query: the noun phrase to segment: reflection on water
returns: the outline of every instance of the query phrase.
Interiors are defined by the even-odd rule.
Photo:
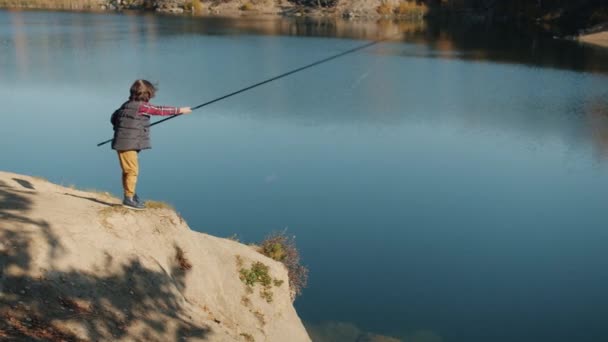
[[[608,301],[604,287],[608,280],[605,190],[608,186],[608,119],[606,50],[553,39],[538,33],[444,23],[365,22],[302,18],[180,18],[128,13],[119,15],[0,11],[0,88],[5,116],[0,127],[1,169],[43,176],[56,182],[120,192],[115,154],[94,145],[111,134],[108,115],[123,101],[134,78],[160,80],[159,104],[198,104],[269,77],[361,44],[361,40],[395,35],[393,40],[246,93],[153,129],[154,150],[142,154],[141,193],[146,196],[175,204],[191,226],[219,236],[239,235],[245,241],[260,241],[269,231],[287,228],[297,237],[304,262],[311,268],[310,285],[295,305],[315,339],[332,341],[507,342],[567,341],[592,342],[604,340]]]
[[[600,98],[591,99],[585,106],[585,121],[587,125],[587,128],[590,133],[591,139],[595,148],[598,159],[608,160],[608,98],[604,96]]]
[[[12,30],[14,31],[13,35],[13,39],[15,52],[15,60],[19,70],[20,74],[26,74],[29,63],[29,58],[27,48],[27,40],[25,31],[25,27],[22,14],[19,12],[14,12],[10,17]]]
[[[439,22],[432,25],[427,25],[428,29],[421,34],[410,35],[408,41],[412,41],[427,44],[430,51],[438,51],[443,53],[436,55],[432,55],[428,57],[455,57],[467,60],[518,63],[534,66],[547,67],[593,72],[608,72],[608,63],[604,62],[608,56],[608,49],[576,44],[571,41],[554,39],[543,32],[511,25],[504,27]],[[459,51],[457,55],[449,53]]]
[[[429,24],[419,21],[410,22],[386,20],[353,22],[347,20],[324,18],[289,18],[279,19],[275,17],[212,18],[193,18],[167,17],[163,19],[162,36],[191,34],[202,35],[228,35],[251,34],[332,37],[375,40],[388,37],[392,40],[426,45],[425,50],[384,52],[397,54],[407,57],[440,58],[453,58],[480,61],[494,61],[595,72],[608,72],[608,50],[600,48],[552,39],[543,33],[529,30],[518,32],[516,28],[437,22]],[[61,47],[78,50],[120,39],[127,35],[130,42],[136,46],[144,39],[149,50],[143,53],[154,53],[159,32],[157,15],[130,13],[123,15],[108,15],[82,14],[78,19],[65,13],[54,14],[70,20],[55,20],[47,18],[44,13],[29,13],[28,17],[40,17],[24,26],[22,11],[3,12],[2,17],[8,17],[11,24],[1,32],[3,41],[14,44],[14,61],[18,63],[22,73],[28,64],[27,39],[42,39],[46,50]],[[42,25],[51,25],[47,36],[41,37],[38,28]],[[49,63],[49,53],[37,57],[36,62]]]

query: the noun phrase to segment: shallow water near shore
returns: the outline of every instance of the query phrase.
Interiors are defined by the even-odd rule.
[[[144,78],[159,82],[158,104],[195,105],[379,37],[394,36],[393,40],[215,104],[152,129],[153,150],[142,152],[138,192],[144,197],[171,202],[194,229],[225,237],[235,234],[244,242],[261,241],[269,232],[285,230],[296,236],[304,262],[310,269],[309,286],[295,304],[315,341],[373,340],[373,334],[414,342],[601,341],[607,339],[604,320],[608,315],[608,228],[608,95],[608,50],[554,39],[541,34],[465,24],[436,24],[265,18],[225,19],[77,13],[0,11],[0,91],[4,113],[0,131],[0,169],[44,177],[55,182],[120,193],[120,172],[115,152],[94,145],[112,136],[109,115],[126,98],[133,79]]]

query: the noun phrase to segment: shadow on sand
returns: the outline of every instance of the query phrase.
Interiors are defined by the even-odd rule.
[[[31,243],[33,234],[42,234],[46,244],[49,261],[67,253],[48,221],[28,219],[28,213],[32,208],[32,202],[28,195],[0,181],[0,316],[0,341],[81,341],[75,334],[62,327],[69,326],[80,326],[88,340],[101,341],[111,341],[124,338],[141,341],[153,341],[159,335],[167,336],[169,329],[165,323],[169,319],[179,322],[177,327],[171,327],[174,341],[181,341],[190,337],[205,338],[210,331],[209,327],[189,324],[182,305],[185,300],[176,289],[183,289],[185,273],[180,271],[177,264],[171,266],[170,275],[164,272],[147,269],[136,259],[112,269],[120,270],[112,274],[101,276],[85,272],[34,269]],[[106,260],[100,261],[100,267],[108,268],[113,263],[112,256],[106,253]],[[29,190],[34,187],[27,183],[16,182]],[[128,330],[135,326],[138,332],[136,337]]]

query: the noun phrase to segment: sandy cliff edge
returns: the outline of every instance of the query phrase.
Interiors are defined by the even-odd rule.
[[[121,201],[108,195],[62,187],[38,178],[0,171],[0,317],[0,340],[103,341],[311,341],[292,304],[286,270],[283,265],[256,252],[253,248],[234,241],[192,231],[175,211],[165,208],[134,212],[115,205]],[[271,300],[261,295],[262,289],[259,284],[248,290],[239,277],[239,269],[250,267],[255,261],[269,266],[269,274],[274,278]]]
[[[606,47],[608,48],[608,31],[603,31],[605,32],[600,32],[581,36],[580,35],[579,40],[586,43],[593,44],[601,46]]]

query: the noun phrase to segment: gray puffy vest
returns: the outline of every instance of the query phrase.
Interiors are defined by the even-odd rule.
[[[136,114],[141,103],[137,101],[127,101],[118,109],[112,114],[111,121],[114,128],[114,137],[112,143],[112,149],[121,151],[151,149],[149,131],[150,117],[147,115]]]

